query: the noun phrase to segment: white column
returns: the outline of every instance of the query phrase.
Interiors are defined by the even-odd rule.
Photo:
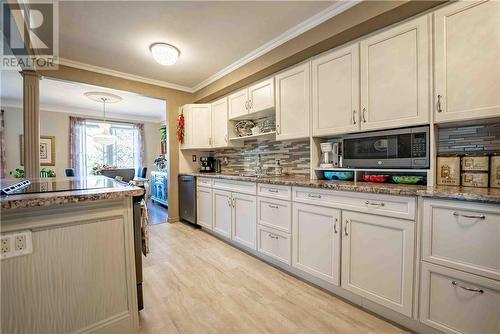
[[[24,138],[24,154],[23,158],[24,162],[25,177],[30,179],[35,178],[39,178],[40,168],[40,158],[39,154],[40,136],[40,120],[39,97],[39,85],[40,75],[34,71],[28,70],[23,70],[21,73],[23,77],[23,115]]]

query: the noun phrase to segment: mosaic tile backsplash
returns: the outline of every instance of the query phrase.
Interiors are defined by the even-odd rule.
[[[261,160],[264,168],[275,166],[278,159],[283,168],[283,172],[291,175],[309,177],[310,173],[310,145],[309,140],[289,141],[275,142],[277,141],[264,141],[258,142],[255,140],[246,142],[243,147],[231,148],[213,152],[212,154],[215,158],[223,160],[227,158],[228,164],[222,164],[222,173],[239,173],[249,171],[253,171],[257,163],[259,154],[261,154]]]
[[[500,123],[489,124],[460,127],[442,128],[438,130],[438,145],[437,150],[439,155],[454,154],[481,153],[496,153],[500,152]]]

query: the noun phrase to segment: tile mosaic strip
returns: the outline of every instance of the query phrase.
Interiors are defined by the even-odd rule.
[[[489,124],[460,127],[442,128],[438,129],[438,146],[437,148],[438,154],[452,154],[481,153],[496,153],[500,152],[500,123]]]
[[[309,177],[310,171],[310,145],[309,140],[287,141],[260,141],[255,140],[247,142],[242,147],[220,150],[213,152],[213,156],[218,159],[228,158],[228,165],[222,164],[222,173],[237,173],[253,171],[257,163],[259,153],[264,168],[275,166],[278,159],[285,173],[292,175]]]

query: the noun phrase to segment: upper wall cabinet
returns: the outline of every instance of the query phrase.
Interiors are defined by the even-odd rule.
[[[486,117],[500,117],[500,1],[485,1],[475,2],[465,1],[453,3],[434,12],[435,44],[435,102],[434,113],[436,122],[476,119]]]
[[[211,148],[212,144],[212,130],[211,123],[212,121],[211,104],[189,104],[182,107],[183,113],[185,120],[185,129],[184,142],[181,147],[183,149],[189,149],[194,148],[198,149]]]
[[[359,45],[357,43],[349,46],[340,48],[320,56],[312,61],[312,84],[313,136],[331,135],[352,132],[359,130]]]
[[[430,109],[430,16],[426,15],[399,25],[360,41],[361,65],[361,129],[365,130],[404,126],[427,123],[429,121]]]
[[[309,138],[310,100],[310,63],[307,62],[279,74],[275,76],[276,90],[276,129],[277,131],[276,140],[286,140],[304,138]]]
[[[261,116],[265,116],[265,113],[274,108],[274,77],[255,84],[249,87],[232,94],[228,96],[229,112],[229,119],[243,119],[249,116],[256,118]]]
[[[228,113],[228,98],[226,97],[216,101],[211,104],[212,114],[212,137],[213,139],[211,144],[213,148],[219,148],[226,147],[230,146],[229,138]]]

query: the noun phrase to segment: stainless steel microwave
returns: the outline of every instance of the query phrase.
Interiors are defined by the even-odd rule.
[[[352,168],[391,168],[414,169],[424,169],[429,168],[429,126],[416,127],[390,130],[378,131],[348,135],[343,138],[342,143],[343,155],[342,153],[343,167]]]

